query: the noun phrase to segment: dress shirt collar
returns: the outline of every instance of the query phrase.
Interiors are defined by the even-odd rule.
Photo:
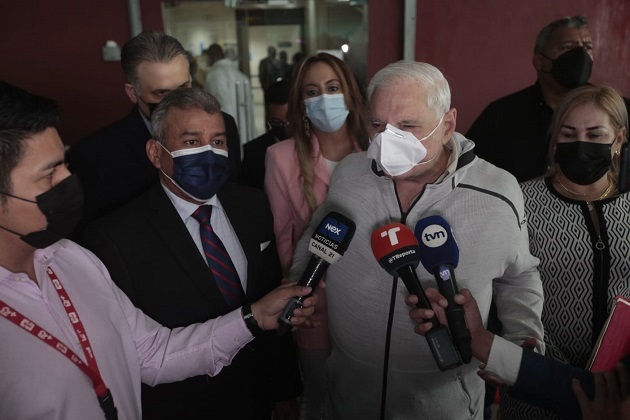
[[[162,183],[161,185],[169,199],[170,199],[179,215],[184,222],[196,211],[199,206],[199,204],[192,203],[181,198],[176,195],[171,191]],[[202,204],[209,205],[219,208],[223,213],[223,209],[217,194]]]

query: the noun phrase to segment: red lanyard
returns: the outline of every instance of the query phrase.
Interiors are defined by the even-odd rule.
[[[41,340],[65,356],[91,379],[100,403],[108,419],[113,413],[109,410],[115,410],[111,394],[104,383],[100,373],[88,338],[79,316],[63,286],[53,270],[48,266],[47,273],[66,311],[68,317],[74,329],[87,361],[87,365],[69,348],[55,337],[0,299],[0,315]]]

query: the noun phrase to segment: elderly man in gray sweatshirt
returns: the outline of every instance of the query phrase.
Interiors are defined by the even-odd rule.
[[[394,419],[483,419],[483,382],[476,374],[478,360],[441,372],[426,341],[416,334],[404,299],[408,292],[402,281],[383,270],[373,256],[370,244],[371,233],[389,223],[401,222],[413,230],[419,219],[438,214],[450,223],[459,248],[459,263],[455,270],[460,287],[469,289],[476,297],[485,324],[493,295],[504,327],[504,338],[519,345],[529,338],[537,338],[541,352],[543,332],[541,320],[543,292],[537,268],[538,260],[530,254],[521,190],[513,176],[474,155],[474,143],[455,131],[457,111],[450,107],[450,91],[447,81],[439,70],[426,63],[403,61],[387,65],[374,76],[367,91],[372,142],[367,152],[349,155],[334,171],[327,199],[313,216],[311,228],[306,231],[297,248],[290,278],[299,278],[309,259],[308,241],[314,228],[329,211],[336,211],[352,219],[357,225],[354,238],[343,258],[329,268],[326,274],[329,322],[332,350],[324,368],[329,379],[325,419],[379,418]],[[423,287],[436,286],[434,276],[421,267],[416,270]]]

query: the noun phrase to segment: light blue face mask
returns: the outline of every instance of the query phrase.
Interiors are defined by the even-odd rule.
[[[343,94],[323,94],[319,96],[306,99],[304,101],[307,116],[314,127],[323,132],[331,133],[340,129],[345,122],[349,113],[348,109],[345,103],[345,98]]]

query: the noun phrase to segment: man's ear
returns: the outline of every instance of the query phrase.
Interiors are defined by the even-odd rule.
[[[455,131],[456,127],[456,122],[457,112],[455,108],[451,108],[443,117],[443,124],[445,129],[444,131],[443,144],[447,144],[450,139]]]
[[[532,63],[536,71],[542,71],[543,67],[543,59],[544,59],[539,53],[535,53],[532,57]]]
[[[132,103],[135,104],[139,101],[138,100],[135,89],[131,84],[127,83],[125,83],[124,88],[127,95]]]
[[[162,151],[162,147],[157,140],[153,139],[149,139],[146,144],[146,152],[149,159],[153,165],[157,168],[161,168],[160,158]]]

